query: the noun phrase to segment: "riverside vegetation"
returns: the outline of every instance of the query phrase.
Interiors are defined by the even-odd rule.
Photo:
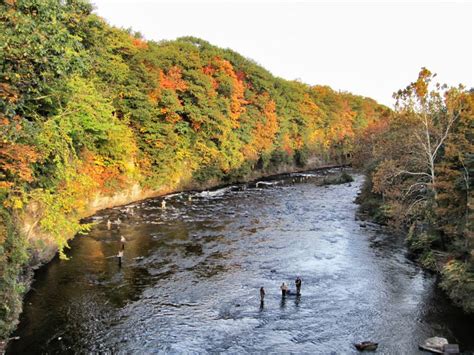
[[[472,189],[474,166],[474,148],[473,144],[474,124],[474,90],[467,91],[463,86],[451,87],[434,83],[435,75],[423,67],[417,80],[395,94],[397,110],[391,114],[389,119],[381,119],[366,130],[357,143],[355,164],[366,169],[367,180],[359,200],[362,209],[378,222],[386,223],[405,233],[408,248],[424,267],[442,274],[440,285],[454,302],[469,312],[474,312],[474,256],[473,211],[474,196]]]
[[[368,175],[365,207],[369,202],[378,219],[395,221],[409,229],[409,246],[420,255],[424,264],[440,267],[444,285],[452,298],[472,311],[472,240],[469,204],[471,196],[473,94],[461,88],[441,88],[430,93],[425,87],[430,76],[424,74],[416,84],[399,93],[399,104],[396,111],[392,111],[371,99],[335,91],[325,86],[312,86],[275,77],[256,63],[228,49],[220,49],[200,39],[189,37],[159,42],[145,41],[139,33],[112,27],[92,12],[92,7],[86,0],[6,0],[0,4],[0,132],[0,338],[6,338],[15,327],[32,266],[47,261],[55,249],[63,259],[69,238],[88,231],[89,226],[79,222],[92,211],[91,203],[99,196],[112,196],[138,188],[149,196],[193,186],[207,186],[245,180],[257,171],[262,175],[284,169],[346,162],[352,155],[355,162],[365,162]],[[426,144],[436,147],[427,161]],[[440,263],[435,263],[438,251],[445,256]]]

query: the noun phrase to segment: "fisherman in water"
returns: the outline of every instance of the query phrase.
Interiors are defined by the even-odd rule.
[[[124,253],[123,250],[121,250],[118,252],[118,256],[117,254],[119,268],[121,268],[122,264],[122,260],[123,254]]]
[[[300,277],[298,276],[295,281],[296,291],[297,295],[300,295],[301,289],[301,285],[302,281]]]
[[[120,240],[122,244],[122,250],[124,250],[126,241],[126,238],[122,235]]]
[[[283,282],[280,288],[282,292],[282,297],[285,297],[288,291],[288,286]]]
[[[263,287],[261,287],[260,290],[260,300],[263,305],[265,295],[265,291]]]

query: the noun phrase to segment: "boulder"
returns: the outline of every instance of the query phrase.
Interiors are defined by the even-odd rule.
[[[423,350],[429,351],[435,353],[443,354],[444,346],[449,344],[446,338],[438,337],[433,337],[425,340],[423,343],[419,344],[419,348]]]

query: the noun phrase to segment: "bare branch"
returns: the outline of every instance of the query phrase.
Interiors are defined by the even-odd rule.
[[[415,206],[421,202],[426,201],[427,201],[427,198],[426,197],[422,197],[422,198],[416,200],[411,204],[410,205],[406,211],[406,214],[408,214]]]
[[[452,119],[448,121],[448,124],[444,133],[436,147],[432,154],[432,159],[435,160],[438,151],[443,144],[447,137],[449,133],[450,129],[452,125],[455,121],[460,115],[459,111],[457,114],[453,115],[453,117]]]
[[[407,191],[404,196],[404,199],[412,192],[414,188],[418,186],[422,187],[426,187],[427,184],[424,182],[419,182],[415,183],[409,186],[409,187]]]
[[[431,175],[427,173],[423,172],[412,172],[404,170],[401,170],[395,174],[394,177],[396,177],[403,174],[415,176],[426,176],[430,178],[431,180]]]

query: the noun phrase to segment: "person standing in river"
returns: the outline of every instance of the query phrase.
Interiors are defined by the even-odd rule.
[[[260,300],[263,305],[265,295],[265,291],[263,287],[261,287],[260,290]]]
[[[117,254],[119,268],[123,267],[122,266],[122,258],[124,253],[123,250],[121,250],[118,252],[118,256]]]
[[[285,297],[287,293],[288,289],[287,284],[286,286],[285,282],[283,282],[280,288],[282,292],[282,297]]]
[[[302,281],[300,277],[298,275],[295,281],[296,291],[297,295],[300,295]]]

